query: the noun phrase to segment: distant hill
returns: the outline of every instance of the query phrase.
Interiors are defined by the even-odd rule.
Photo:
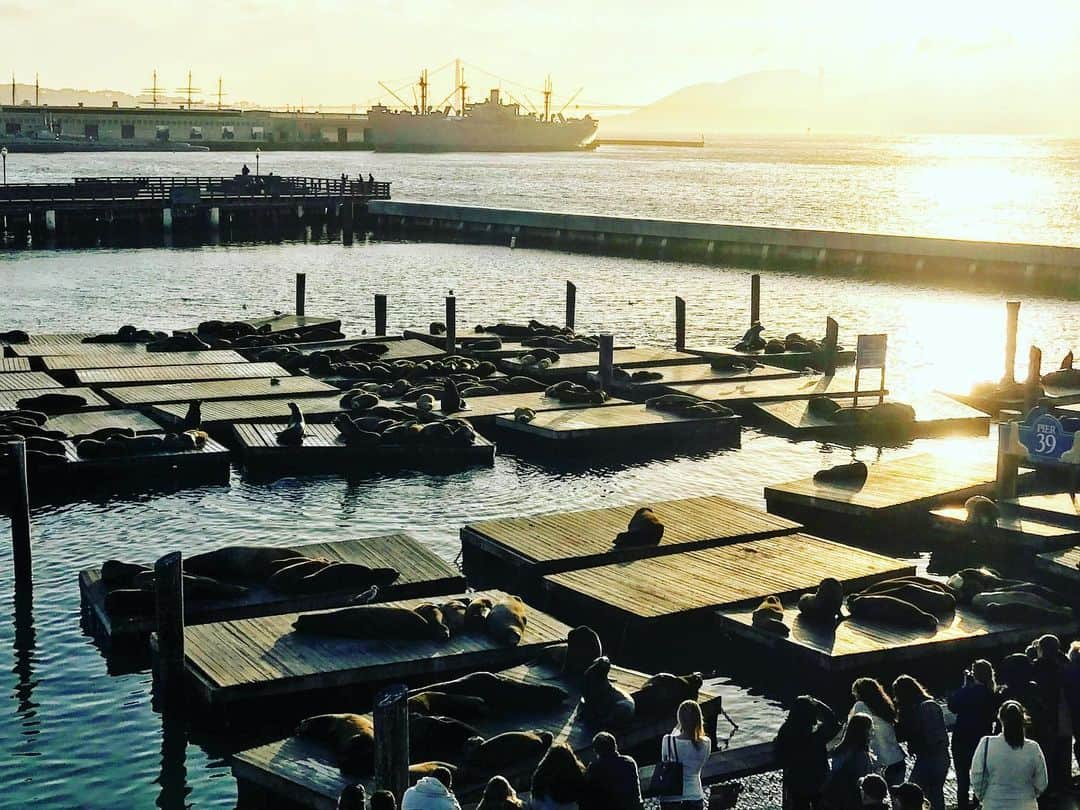
[[[109,107],[115,100],[121,107],[134,107],[138,103],[136,97],[122,91],[108,90],[100,90],[96,91],[68,88],[55,89],[42,87],[39,94],[40,103],[56,106],[75,106],[79,103],[89,106]],[[35,89],[33,85],[16,83],[15,88],[16,104],[34,103]],[[0,104],[11,104],[11,83],[0,85]]]

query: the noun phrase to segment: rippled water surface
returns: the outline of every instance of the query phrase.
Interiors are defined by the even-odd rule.
[[[408,530],[449,560],[456,557],[461,524],[493,517],[717,492],[762,507],[762,487],[850,457],[853,451],[821,443],[791,443],[747,428],[741,450],[720,450],[675,460],[605,465],[577,459],[552,469],[503,453],[492,468],[439,477],[413,473],[354,481],[333,477],[251,484],[235,476],[229,485],[34,510],[35,605],[31,625],[0,617],[0,806],[175,807],[183,796],[193,807],[226,807],[235,801],[235,784],[223,759],[188,745],[182,787],[162,791],[159,781],[174,783],[178,762],[171,756],[163,775],[160,717],[151,710],[149,672],[109,676],[105,660],[79,627],[78,571],[112,556],[147,561],[173,549],[190,554],[229,542],[290,544]],[[578,283],[578,326],[641,344],[671,345],[673,295],[688,299],[688,343],[731,343],[747,326],[749,274],[743,270],[480,246],[373,243],[64,252],[0,252],[0,330],[61,331],[113,329],[125,322],[164,328],[291,307],[294,272],[308,272],[308,312],[341,315],[349,335],[372,327],[372,294],[388,293],[391,331],[442,319],[442,296],[454,289],[462,328],[493,319],[561,319],[564,281]],[[739,180],[735,193],[719,182],[706,194],[697,169],[724,160],[708,149],[706,155],[631,158],[607,155],[542,157],[269,155],[277,171],[323,174],[345,161],[407,185],[411,196],[479,201],[504,183],[492,203],[525,204],[506,179],[514,172],[539,207],[555,207],[550,182],[582,169],[597,178],[566,197],[569,207],[627,210],[626,198],[598,186],[641,189],[642,213],[744,220],[731,196],[786,204],[787,222],[896,231],[912,229],[926,213],[861,204],[859,216],[850,215],[843,185],[875,183],[886,199],[896,187],[835,166],[836,189],[819,184],[811,211],[794,201],[812,192],[790,180],[804,172],[825,176],[822,160],[777,162],[754,171],[782,173],[786,180],[770,187]],[[763,277],[763,316],[770,331],[820,334],[827,314],[840,320],[842,342],[868,330],[890,333],[890,385],[900,396],[1000,376],[1005,296],[775,272]],[[1014,209],[984,220],[968,206],[963,215],[991,230],[1050,241],[1076,241],[1076,160],[1046,171],[1046,188],[1020,228]],[[50,158],[50,173],[224,172],[238,156],[121,155]],[[1028,297],[1022,309],[1020,347],[1036,341],[1051,360],[1080,345],[1080,303]],[[727,707],[748,729],[776,711],[732,697]],[[0,590],[6,606],[11,592],[10,547],[0,543]],[[898,449],[859,448],[854,454],[866,460],[914,452],[925,442]],[[697,190],[665,197],[648,190],[653,181]],[[1067,228],[1057,206],[1064,197],[1075,201]],[[955,451],[987,449],[982,440],[958,440]],[[738,170],[762,163],[747,157]],[[664,175],[682,170],[679,183]]]

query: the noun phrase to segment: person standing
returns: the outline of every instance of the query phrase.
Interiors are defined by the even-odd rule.
[[[870,714],[857,713],[848,720],[842,740],[833,752],[830,772],[824,793],[827,805],[834,810],[860,810],[862,803],[861,781],[864,777],[876,772],[877,762],[870,748],[873,723]]]
[[[1074,641],[1070,646],[1068,654],[1068,664],[1065,669],[1063,681],[1065,697],[1069,707],[1072,726],[1072,742],[1073,750],[1078,762],[1080,762],[1080,641]]]
[[[942,708],[929,694],[921,684],[911,676],[903,675],[895,680],[892,687],[893,696],[898,712],[898,739],[907,741],[908,751],[916,758],[909,779],[921,788],[932,810],[945,810],[944,787],[950,765],[949,741]]]
[[[783,810],[821,810],[824,806],[823,793],[829,773],[828,743],[838,732],[840,724],[832,710],[825,704],[809,695],[798,697],[775,738],[775,753],[783,773]]]
[[[628,810],[642,810],[643,804],[638,767],[634,759],[629,756],[620,754],[615,737],[606,732],[601,732],[593,737],[593,749],[597,757],[586,769],[586,800],[582,805],[590,810],[605,810],[610,807]]]
[[[661,743],[661,757],[663,761],[677,761],[682,764],[683,780],[681,796],[659,797],[662,810],[703,810],[705,798],[704,790],[701,780],[701,773],[711,753],[711,743],[705,732],[702,712],[699,704],[692,700],[685,700],[677,709],[677,723],[672,732],[664,736]]]
[[[948,709],[956,715],[956,722],[953,730],[951,747],[957,782],[957,792],[958,810],[967,810],[970,806],[970,785],[968,777],[975,750],[982,738],[991,733],[998,704],[996,678],[993,667],[988,661],[980,659],[974,662],[970,670],[964,671],[964,685],[948,699]]]
[[[579,810],[580,803],[585,793],[585,768],[571,748],[561,742],[551,746],[540,761],[532,776],[531,785],[531,809],[536,810]]]
[[[880,682],[872,678],[859,678],[852,685],[852,696],[855,700],[849,714],[849,718],[859,713],[869,714],[873,723],[870,741],[872,751],[882,769],[885,781],[891,788],[903,783],[905,779],[906,763],[905,753],[897,740],[895,723],[897,719],[895,706]]]
[[[494,776],[488,781],[477,810],[523,810],[525,804],[518,797],[516,792],[507,779],[501,776]]]
[[[403,796],[401,810],[461,810],[460,805],[452,791],[452,775],[449,769],[442,767],[437,767],[430,771],[432,775],[420,778],[415,785],[407,790]]]
[[[1038,688],[1044,714],[1043,736],[1038,739],[1042,747],[1047,766],[1051,792],[1062,792],[1069,789],[1071,781],[1071,765],[1072,757],[1071,744],[1072,721],[1065,693],[1065,673],[1069,662],[1061,650],[1061,643],[1057,636],[1047,634],[1036,640],[1037,657],[1032,667],[1032,676]]]
[[[1040,747],[1035,741],[1026,739],[1025,730],[1025,715],[1023,707],[1015,701],[1008,701],[999,709],[998,716],[1002,731],[1000,735],[984,737],[977,747],[970,769],[970,781],[983,810],[1038,810],[1038,797],[1047,789],[1048,781],[1046,763]]]

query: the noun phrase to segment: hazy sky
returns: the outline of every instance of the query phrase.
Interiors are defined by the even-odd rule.
[[[631,0],[425,0],[233,0],[226,2],[149,3],[144,0],[0,0],[0,69],[30,83],[36,70],[45,86],[136,91],[148,85],[152,68],[169,90],[183,85],[189,67],[198,85],[209,91],[223,73],[228,97],[270,103],[365,103],[379,92],[378,78],[402,84],[424,67],[435,68],[456,57],[525,84],[539,86],[549,71],[563,96],[584,85],[583,98],[602,103],[648,102],[690,83],[724,80],[754,70],[792,68],[814,74],[824,67],[827,95],[837,97],[897,89],[947,98],[952,93],[988,93],[1007,105],[1012,98],[1037,96],[1041,103],[1076,106],[1080,91],[1080,0],[1044,0],[1034,3],[976,0],[668,0],[662,3]],[[494,82],[473,70],[466,77],[479,96]],[[434,78],[434,102],[450,89],[450,73]]]

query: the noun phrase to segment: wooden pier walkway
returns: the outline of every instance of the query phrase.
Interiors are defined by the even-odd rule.
[[[666,388],[666,392],[696,396],[706,400],[721,402],[735,407],[745,404],[789,400],[808,400],[813,397],[822,396],[835,397],[854,394],[854,373],[849,370],[842,370],[831,376],[817,374],[780,377],[755,377],[748,381],[729,381],[673,384]],[[865,393],[868,401],[883,392],[870,390]],[[860,390],[860,400],[864,393]]]
[[[134,385],[103,389],[101,393],[104,397],[121,405],[136,406],[197,401],[206,402],[220,400],[291,396],[296,397],[341,395],[341,391],[333,386],[305,375],[293,376],[282,370],[282,376],[265,378],[251,378],[151,385]]]
[[[377,598],[381,601],[445,595],[462,592],[466,581],[455,568],[408,534],[399,533],[360,539],[310,543],[288,547],[299,555],[360,564],[370,567],[389,567],[399,571],[400,576],[392,585],[381,588]],[[187,600],[185,604],[185,625],[194,625],[282,613],[326,609],[348,605],[356,595],[356,589],[302,596],[285,595],[263,587],[253,587],[243,597],[217,600]],[[145,641],[156,626],[155,616],[111,616],[105,607],[105,588],[101,581],[101,568],[89,568],[79,573],[79,584],[84,612],[90,619],[91,632],[108,646]]]
[[[109,367],[75,370],[74,375],[78,384],[105,387],[115,387],[127,385],[144,385],[150,383],[160,383],[289,377],[289,373],[276,363],[262,362],[249,362],[242,360],[236,362],[187,365],[139,366],[127,367]]]
[[[520,644],[509,648],[478,632],[465,631],[446,641],[371,641],[296,633],[291,626],[298,614],[292,613],[193,626],[185,629],[186,669],[197,697],[202,703],[215,707],[293,698],[329,689],[371,686],[391,680],[410,682],[433,676],[451,678],[470,670],[496,670],[532,659],[547,647],[564,641],[570,628],[542,612],[529,607],[527,628]],[[429,600],[422,598],[386,603],[411,608]],[[507,595],[499,590],[468,594],[473,597],[489,596],[497,600]]]
[[[63,388],[62,384],[45,372],[33,371],[15,371],[6,373],[0,373],[0,390],[7,391],[12,391],[55,388]]]
[[[1053,494],[1032,495],[1022,496],[1005,502],[1006,506],[1019,515],[1080,531],[1080,495],[1069,493],[1055,493]]]

